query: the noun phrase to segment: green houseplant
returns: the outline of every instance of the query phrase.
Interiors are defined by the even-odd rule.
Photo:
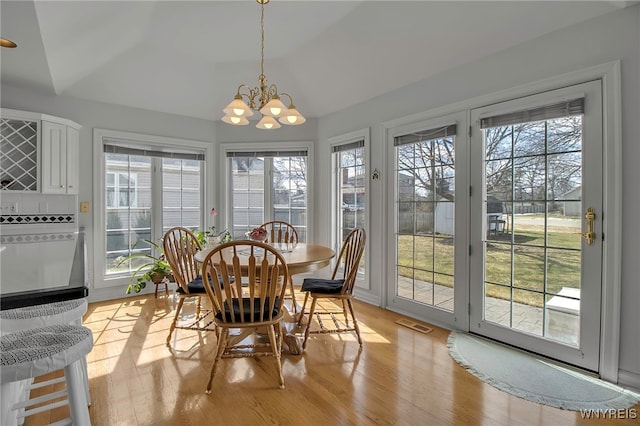
[[[165,258],[162,246],[152,241],[141,239],[136,242],[132,248],[136,248],[140,242],[144,242],[155,248],[156,255],[145,253],[133,253],[120,258],[116,266],[119,266],[135,259],[141,259],[140,264],[136,264],[136,269],[132,272],[131,281],[126,290],[126,294],[130,294],[132,290],[137,293],[146,287],[146,282],[161,283],[164,279],[172,277],[171,269]]]

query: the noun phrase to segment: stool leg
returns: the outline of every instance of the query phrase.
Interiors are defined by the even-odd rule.
[[[87,364],[86,357],[81,358],[81,371],[84,384],[84,386],[86,397],[87,405],[90,406],[91,404],[91,399],[89,386],[88,373],[88,369]]]
[[[73,425],[89,425],[91,424],[86,397],[85,384],[82,374],[82,361],[79,360],[69,365],[64,368],[69,404],[69,409]]]

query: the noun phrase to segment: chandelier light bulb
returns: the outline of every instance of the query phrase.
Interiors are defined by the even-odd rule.
[[[265,129],[267,130],[280,128],[281,126],[273,117],[269,116],[263,116],[263,118],[258,122],[259,123],[255,126],[260,129]]]
[[[244,116],[236,116],[228,114],[222,118],[222,121],[228,123],[228,124],[239,125],[245,125],[249,124],[249,123],[248,119]]]
[[[288,125],[296,125],[303,124],[306,120],[297,110],[292,104],[282,114],[279,120],[282,123]]]

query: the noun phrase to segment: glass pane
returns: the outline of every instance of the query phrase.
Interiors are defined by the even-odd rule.
[[[545,273],[545,249],[540,247],[534,247],[524,245],[514,248],[513,258],[514,278],[513,285],[520,288],[531,289],[540,291],[544,291]]]
[[[513,180],[512,175],[512,160],[501,159],[503,160],[487,161],[485,164],[486,188],[486,193],[491,196],[500,201],[511,200],[513,191],[512,184]]]
[[[453,275],[454,271],[454,242],[453,238],[435,238],[434,253],[435,260],[433,269],[437,272],[450,275]]]
[[[409,299],[413,299],[414,294],[413,285],[414,285],[413,278],[413,269],[405,267],[397,267],[397,296]]]
[[[511,291],[510,287],[491,284],[485,284],[484,306],[484,320],[508,327],[510,327],[511,321]]]
[[[545,164],[544,157],[539,156],[533,157],[514,158],[514,200],[534,202],[535,201],[544,200],[546,195],[545,186]]]
[[[562,288],[569,287],[580,288],[581,276],[581,259],[580,250],[547,249],[547,292],[553,294],[558,293]]]
[[[580,249],[581,243],[581,227],[582,221],[580,217],[581,202],[563,202],[555,204],[559,205],[558,213],[548,215],[547,240],[547,246]],[[565,212],[569,214],[562,214]]]
[[[545,151],[545,143],[546,137],[545,130],[545,122],[533,122],[531,123],[527,123],[515,125],[513,126],[514,148],[514,157],[529,156],[543,154]]]
[[[493,160],[506,158],[509,159],[512,154],[512,128],[509,126],[504,127],[490,128],[485,130],[484,136],[485,140],[486,158],[488,160]]]
[[[543,301],[544,295],[541,293],[537,293],[529,291],[514,289],[513,294],[514,303],[512,305],[513,309],[512,318],[512,327],[517,330],[539,336],[543,336]]]
[[[582,170],[581,167],[582,157],[581,153],[565,153],[565,154],[548,155],[547,178],[548,198],[552,200],[559,200],[566,199],[581,200],[581,195]]]
[[[511,285],[512,264],[511,255],[512,257],[511,246],[506,244],[485,243],[485,281],[493,283],[507,285]]]
[[[452,275],[434,274],[435,281],[434,290],[434,304],[441,308],[453,311],[454,305],[454,278]]]
[[[571,116],[548,121],[547,152],[581,152],[582,148],[582,116]]]
[[[416,269],[414,272],[414,292],[413,299],[417,302],[428,304],[433,304],[434,296],[433,273],[429,271],[424,271]]]
[[[579,346],[580,326],[580,290],[573,288],[564,288],[555,294],[548,294],[545,308],[545,337],[564,343],[576,346]]]
[[[414,267],[419,269],[432,271],[434,268],[433,243],[433,239],[429,237],[420,236],[416,236],[414,239],[415,245],[413,248]]]

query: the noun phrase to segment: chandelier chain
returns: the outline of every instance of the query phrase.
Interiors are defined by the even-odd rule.
[[[261,72],[261,76],[264,77],[264,3],[261,3],[261,61],[260,66]]]

